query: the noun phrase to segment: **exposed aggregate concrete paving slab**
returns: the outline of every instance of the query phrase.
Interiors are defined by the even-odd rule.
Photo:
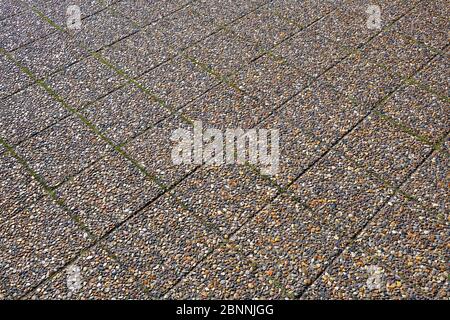
[[[337,1],[330,0],[321,1],[313,0],[308,0],[300,2],[293,0],[276,0],[278,1],[273,1],[268,4],[268,7],[280,16],[293,22],[300,26],[306,27],[312,23],[316,20],[319,19],[334,9]]]
[[[31,299],[75,299],[86,300],[99,299],[103,300],[120,299],[143,299],[148,298],[143,289],[137,282],[136,278],[122,265],[110,257],[108,253],[102,248],[95,246],[78,257],[68,268],[77,268],[79,270],[80,288],[75,290],[70,290],[67,285],[67,280],[68,274],[73,274],[67,268],[36,289],[29,297]]]
[[[341,222],[337,216],[334,221],[329,219],[323,220],[322,214],[304,208],[301,204],[295,202],[288,198],[278,198],[259,213],[231,239],[240,245],[244,255],[251,258],[255,263],[259,272],[275,279],[287,290],[289,295],[296,296],[309,285],[328,264],[333,255],[337,254],[338,250],[344,248],[351,235],[341,233],[334,229],[334,225]]]
[[[400,17],[413,7],[414,4],[418,2],[417,0],[370,0],[372,1],[364,0],[353,0],[349,1],[341,1],[339,7],[343,9],[347,13],[351,15],[353,14],[358,15],[368,15],[367,11],[369,10],[369,6],[378,6],[380,9],[381,17],[381,26],[386,26],[394,20]]]
[[[365,58],[385,67],[392,73],[396,73],[404,77],[408,77],[415,73],[433,57],[434,53],[427,48],[418,44],[414,41],[394,31],[389,31],[378,36],[367,46],[363,50]]]
[[[25,10],[25,6],[21,3],[17,3],[17,1],[15,0],[5,0],[0,3],[0,20],[2,20],[14,15],[18,14],[23,11]]]
[[[266,50],[271,48],[293,34],[297,29],[293,23],[285,20],[275,14],[274,11],[266,7],[255,11],[243,18],[236,24],[231,27],[231,30],[244,39],[253,42]]]
[[[126,85],[87,107],[83,112],[88,120],[92,122],[100,131],[115,143],[120,144],[133,137],[162,120],[171,114],[156,101],[147,95],[140,89],[133,85]]]
[[[110,45],[123,38],[137,31],[137,29],[130,21],[123,17],[121,17],[108,10],[104,10],[96,14],[91,16],[82,21],[84,27],[79,29],[69,30],[69,34],[79,43],[79,45],[92,51],[96,51],[108,45]]]
[[[193,3],[193,8],[201,15],[207,16],[213,20],[219,25],[224,25],[229,23],[234,20],[235,20],[260,6],[264,5],[268,1],[262,0],[199,0]]]
[[[192,133],[192,127],[176,116],[170,116],[157,124],[148,128],[140,135],[131,141],[125,146],[125,150],[135,159],[141,163],[147,171],[152,172],[157,175],[161,182],[168,186],[172,185],[181,179],[197,166],[193,164],[185,164],[175,165],[172,160],[172,147],[174,143],[178,143],[175,136],[172,142],[172,134],[177,130],[182,129],[187,130]]]
[[[411,177],[402,189],[417,199],[426,207],[432,208],[443,214],[448,212],[450,205],[448,197],[448,187],[450,180],[448,168],[449,168],[449,156],[441,152],[435,152]]]
[[[448,229],[448,221],[438,220],[432,212],[423,209],[402,197],[395,197],[386,205],[380,213],[342,254],[311,287],[305,294],[305,298],[322,299],[401,299],[434,298],[438,291],[445,283],[448,277],[447,259]]]
[[[272,130],[279,130],[281,142],[280,147],[280,153],[284,155],[280,160],[280,170],[273,177],[280,186],[285,187],[310,165],[316,160],[327,150],[327,145],[318,138],[312,135],[308,132],[298,125],[297,109],[290,104],[285,107],[275,112],[265,121],[258,126],[258,128]]]
[[[450,97],[450,91],[448,77],[448,70],[450,69],[449,56],[448,55],[444,56],[439,56],[434,59],[430,64],[415,76],[415,79],[427,86],[437,93],[442,95],[445,97]]]
[[[181,110],[183,114],[193,121],[202,121],[205,128],[212,128],[224,130],[228,129],[249,129],[255,126],[260,119],[269,115],[274,106],[270,105],[264,105],[251,97],[236,90],[230,87],[225,84],[221,84],[187,105]]]
[[[239,38],[237,35],[225,30],[222,30],[217,33],[209,37],[190,48],[186,50],[186,54],[200,62],[206,65],[213,70],[225,76],[235,72],[249,63],[260,55],[261,49],[254,44]]]
[[[33,0],[23,0],[34,8],[42,12],[45,16],[49,18],[54,22],[61,26],[65,27],[69,19],[67,8],[71,5],[80,7],[80,11],[81,19],[84,19],[98,12],[103,10],[117,0],[91,0],[87,1],[83,0],[41,0],[37,1]]]
[[[388,199],[392,194],[393,190],[384,185],[381,181],[366,175],[363,170],[341,155],[335,152],[328,154],[317,163],[317,165],[307,172],[294,183],[291,189],[298,199],[309,206],[316,214],[320,214],[322,221],[330,221],[330,228],[337,230],[342,234],[352,234],[366,223]]]
[[[162,19],[153,25],[152,27],[159,31],[163,36],[163,40],[165,44],[177,50],[184,49],[192,45],[217,29],[217,25],[215,24],[214,20],[207,16],[204,16],[198,13],[191,6],[187,6],[168,17]]]
[[[355,47],[362,44],[377,33],[377,30],[367,28],[367,14],[363,13],[348,12],[340,8],[338,8],[316,23],[312,28],[323,36],[328,38],[346,47]]]
[[[264,56],[240,70],[229,79],[240,89],[258,99],[262,103],[266,104],[270,107],[276,107],[308,85],[311,80],[307,75],[283,61],[268,56]]]
[[[18,1],[2,0],[0,10],[0,299],[216,299],[448,299],[448,198],[450,141],[448,119],[448,50],[449,8],[447,0],[156,0],[30,0]],[[226,134],[226,129],[278,129],[280,134],[279,170],[272,176],[264,175],[264,163],[215,165],[198,161],[177,165],[172,161],[179,132],[192,142],[194,127],[199,125]],[[69,4],[81,7],[81,29],[67,30]],[[380,29],[370,22],[376,5],[380,7]],[[200,141],[207,147],[208,138],[197,136],[196,152]]]
[[[282,44],[273,51],[275,55],[279,55],[285,59],[294,67],[313,77],[316,77],[332,66],[348,54],[348,52],[338,43],[323,36],[314,30],[306,29],[288,40]]]
[[[228,234],[234,231],[245,223],[248,218],[274,196],[276,189],[271,186],[269,182],[251,171],[246,166],[239,166],[231,165],[223,168],[219,167],[210,167],[197,171],[192,175],[177,186],[174,190],[175,197],[185,205],[192,209],[210,223],[217,226],[223,234]]]
[[[17,149],[18,153],[28,162],[37,173],[41,175],[50,186],[55,186],[62,182],[67,178],[77,173],[104,155],[111,149],[109,145],[102,140],[81,121],[76,117],[72,116],[61,121],[23,143]]]
[[[273,280],[268,277],[266,273],[258,270],[253,260],[242,255],[239,245],[233,242],[230,242],[216,249],[213,254],[209,256],[175,287],[168,293],[166,297],[172,299],[280,299],[282,296],[282,290],[276,286]],[[226,264],[222,263],[226,260]]]
[[[66,206],[97,236],[101,236],[129,217],[160,193],[160,189],[156,183],[152,181],[141,172],[134,167],[125,159],[114,152],[72,179],[57,190],[58,196],[65,201]]]
[[[1,253],[0,266],[3,288],[0,294],[5,298],[18,298],[58,269],[62,267],[69,261],[75,257],[77,253],[88,245],[90,240],[62,209],[57,206],[50,198],[46,197],[20,211],[13,219],[1,224],[0,228],[2,236],[0,240]]]
[[[105,244],[118,259],[124,262],[149,291],[150,295],[155,298],[160,298],[195,266],[221,241],[220,237],[206,227],[190,212],[180,206],[169,196],[163,196],[115,231],[104,240]]]
[[[90,103],[91,103],[104,96],[114,89],[119,87],[125,83],[125,79],[92,57],[72,65],[64,70],[49,77],[45,82],[72,107],[76,109],[80,109]]]
[[[336,149],[341,152],[361,166],[377,174],[384,180],[394,185],[399,186],[421,163],[431,151],[431,147],[425,144],[417,139],[375,116],[370,116],[365,120],[352,132],[343,139]]]
[[[411,13],[405,16],[394,25],[393,29],[394,29],[416,40],[437,49],[442,49],[449,43],[448,26],[449,7],[446,1],[439,0],[437,1],[422,1],[413,9]]]
[[[2,196],[0,199],[1,214],[0,219],[0,225],[18,213],[23,208],[30,205],[44,195],[44,190],[40,187],[38,182],[26,171],[16,159],[12,157],[9,153],[5,152],[5,153],[0,154],[0,193]]]
[[[194,99],[218,83],[218,80],[208,73],[204,71],[187,59],[181,56],[177,56],[176,58],[161,65],[142,76],[138,81],[159,98],[164,100],[170,108],[178,109],[190,101]]]
[[[86,56],[84,50],[79,47],[78,43],[65,33],[58,31],[18,49],[14,53],[14,58],[22,65],[26,67],[39,78],[45,77],[56,71],[74,63]]]
[[[402,80],[400,76],[390,73],[383,67],[379,65],[362,54],[358,52],[326,72],[322,77],[325,80],[332,86],[363,104],[372,105],[378,102],[387,95],[396,89],[400,84]]]
[[[69,112],[59,103],[54,100],[43,88],[38,85],[34,84],[19,92],[7,98],[0,101],[0,135],[13,144],[17,144],[26,140],[63,118],[68,116]]]
[[[127,17],[137,24],[142,27],[150,24],[168,15],[172,12],[175,11],[190,2],[189,0],[175,0],[177,1],[169,0],[146,1],[138,0],[132,0],[130,1],[120,1],[112,6],[112,9],[122,15]]]
[[[166,61],[174,56],[174,52],[158,40],[158,38],[152,37],[150,33],[142,31],[132,35],[123,40],[116,43],[111,46],[104,49],[101,54],[113,64],[117,66],[131,76],[136,77]]]
[[[414,129],[416,132],[434,143],[441,139],[450,129],[449,101],[444,101],[435,95],[424,90],[417,86],[411,85],[402,88],[393,94],[387,102],[379,108],[380,112]]]
[[[327,145],[331,145],[354,127],[368,112],[367,106],[357,103],[325,82],[316,81],[311,86],[304,90],[287,103],[286,108],[291,108],[295,118],[297,126],[315,137]]]
[[[0,21],[0,42],[3,49],[10,51],[18,48],[42,37],[55,30],[47,23],[39,18],[35,13],[28,9],[20,14],[19,14]]]
[[[24,88],[32,83],[32,79],[22,72],[18,66],[4,56],[2,54],[0,57],[0,67],[2,71],[0,74],[0,98],[3,98],[12,94]]]

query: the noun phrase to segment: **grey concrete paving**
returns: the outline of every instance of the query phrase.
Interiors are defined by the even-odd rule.
[[[303,0],[104,0],[86,1],[2,0],[0,10],[0,299],[365,299],[449,299],[449,129],[449,8],[447,0]],[[279,129],[280,169],[270,176],[261,171],[262,164],[211,165],[207,163],[174,164],[172,133],[181,128],[189,135],[201,120],[204,129]],[[80,6],[81,27],[67,30],[67,6]],[[381,21],[371,20],[379,7]]]
[[[2,195],[1,202],[2,214],[0,220],[0,224],[8,220],[22,209],[34,203],[38,199],[44,195],[44,192],[37,181],[33,177],[29,175],[19,162],[10,155],[6,153],[2,153],[0,156],[1,166],[1,172],[2,178],[0,186],[0,190]]]
[[[26,140],[46,129],[48,127],[71,114],[58,102],[54,100],[41,86],[34,84],[17,93],[0,101],[0,123],[2,136],[8,137],[9,142],[17,144]]]
[[[3,98],[8,96],[24,88],[32,83],[32,81],[26,74],[22,73],[20,69],[12,62],[2,55],[0,58],[0,64],[2,72],[1,74],[0,93],[0,97]]]
[[[49,185],[54,186],[60,183],[67,177],[73,176],[77,172],[81,171],[110,150],[110,146],[103,141],[98,137],[81,121],[77,118],[72,116],[63,120],[46,130],[34,136],[20,145],[17,150],[26,161],[32,163],[35,171],[46,180]]]
[[[390,125],[377,116],[369,116],[341,141],[336,147],[337,150],[343,153],[348,157],[369,170],[373,170],[384,180],[395,185],[399,185],[410,176],[432,150],[431,146],[426,145],[419,141],[414,137]]]
[[[42,281],[48,278],[51,274],[59,269],[78,254],[80,250],[89,245],[89,240],[78,227],[76,223],[56,204],[50,198],[46,197],[18,212],[13,218],[0,225],[2,235],[1,242],[2,251],[0,268],[2,273],[2,289],[0,293],[3,298],[19,298],[24,292],[36,286]]]
[[[79,221],[85,225],[97,236],[101,236],[108,233],[110,230],[127,219],[134,213],[139,210],[162,192],[156,183],[148,179],[139,171],[127,161],[115,153],[111,153],[66,183],[57,190],[58,195],[76,216]]]
[[[76,40],[65,34],[60,32],[54,32],[47,36],[39,39],[32,43],[24,46],[14,51],[14,56],[20,64],[27,68],[39,78],[43,78],[78,61],[87,54],[78,44]]]
[[[343,253],[327,271],[322,274],[319,278],[306,292],[305,298],[325,299],[329,298],[348,299],[374,299],[395,297],[401,299],[434,298],[446,281],[445,272],[447,265],[445,241],[448,241],[448,229],[444,220],[440,220],[431,212],[421,208],[402,197],[394,197],[378,215]],[[366,280],[364,284],[360,279]]]
[[[90,103],[92,103],[108,94],[109,92],[126,83],[126,80],[115,72],[92,57],[80,61],[57,73],[50,76],[46,81],[53,90],[55,94],[63,98],[66,102],[70,103],[70,107],[80,109]]]

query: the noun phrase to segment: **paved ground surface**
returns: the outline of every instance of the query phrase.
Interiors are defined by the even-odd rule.
[[[346,1],[286,0],[162,0],[154,1],[0,0],[0,279],[0,298],[138,298],[274,298],[279,299],[448,298],[449,87],[448,21],[450,4],[448,0],[350,0]],[[278,128],[281,133],[281,171],[274,177],[262,176],[255,166],[174,166],[171,161],[171,132],[179,127],[190,128],[194,119],[214,128]],[[81,6],[82,29],[66,30],[66,8],[72,4]],[[368,5],[381,6],[381,29],[368,29]]]

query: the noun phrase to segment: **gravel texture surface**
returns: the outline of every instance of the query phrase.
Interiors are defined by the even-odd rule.
[[[313,136],[324,144],[330,146],[354,127],[367,114],[368,110],[367,106],[357,103],[325,82],[320,81],[316,81],[309,87],[301,92],[291,100],[287,104],[285,109],[291,109],[292,117],[291,121],[295,120],[297,127]]]
[[[293,23],[282,18],[272,10],[266,6],[251,13],[239,20],[240,21],[231,27],[231,28],[237,35],[246,40],[254,43],[266,50],[270,49],[294,33],[297,29]]]
[[[339,143],[335,148],[341,152],[361,166],[376,173],[382,179],[396,186],[400,185],[422,162],[431,151],[431,147],[418,140],[414,137],[387,123],[376,116],[369,116]]]
[[[61,104],[56,101],[41,87],[35,84],[5,99],[0,100],[0,135],[8,138],[9,143],[17,144],[26,140],[37,134],[61,119],[71,115]]]
[[[176,116],[169,116],[162,121],[154,125],[149,127],[133,140],[126,144],[125,149],[131,156],[142,164],[147,171],[152,172],[157,175],[161,182],[168,186],[172,185],[181,179],[197,166],[193,164],[185,164],[175,165],[172,160],[172,147],[174,143],[170,138],[175,130],[182,129],[188,130],[192,135],[192,127]]]
[[[43,177],[50,186],[54,186],[87,167],[92,163],[104,155],[111,149],[109,145],[98,137],[81,121],[76,117],[72,116],[61,121],[29,139],[17,147],[17,151],[30,165],[35,171]]]
[[[120,299],[143,299],[148,298],[142,287],[130,271],[111,257],[108,252],[97,246],[82,254],[65,269],[36,289],[28,298],[33,299],[77,299],[86,300],[99,299],[103,300]],[[67,284],[68,276],[73,274],[73,270],[79,270],[79,287],[70,288]]]
[[[337,1],[331,0],[320,1],[314,0],[308,0],[300,2],[293,0],[276,0],[278,1],[273,1],[268,4],[268,7],[278,15],[295,23],[299,26],[305,27],[309,25],[315,21],[323,17],[328,13],[335,9]]]
[[[316,31],[323,36],[328,38],[338,43],[343,46],[350,47],[356,47],[361,45],[377,33],[377,29],[369,29],[367,26],[367,15],[365,12],[355,11],[349,11],[344,8],[339,7],[330,13],[311,27]]]
[[[0,240],[1,251],[0,268],[2,276],[2,286],[0,294],[4,298],[19,298],[24,292],[36,286],[71,260],[85,247],[90,243],[89,239],[66,213],[47,197],[27,206],[14,216],[14,218],[0,225],[2,236]]]
[[[447,251],[448,241],[448,221],[438,219],[432,211],[422,209],[415,204],[402,197],[393,197],[380,212],[356,238],[352,244],[346,249],[309,289],[305,294],[304,298],[323,299],[400,299],[434,298],[438,292],[448,279]]]
[[[173,14],[162,19],[152,26],[152,29],[158,30],[162,35],[163,42],[167,45],[177,50],[184,49],[194,44],[202,39],[207,35],[211,33],[217,29],[217,26],[212,18],[201,14],[195,10],[192,5],[188,5],[180,10],[173,13]]]
[[[254,261],[249,257],[244,256],[239,245],[233,241],[219,247],[200,264],[164,297],[171,299],[280,299],[282,296],[282,291],[266,273],[259,271]]]
[[[228,24],[235,20],[236,20],[254,10],[265,5],[268,2],[264,0],[199,0],[192,4],[194,8],[200,15],[206,16],[212,19],[215,23],[219,25],[223,25]]]
[[[449,299],[448,275],[449,245],[448,237],[450,128],[449,123],[448,50],[449,11],[448,0],[55,0],[1,0],[0,13],[0,299],[383,299]],[[230,163],[239,151],[225,138],[228,129],[244,141],[247,155],[257,151],[256,163]],[[279,144],[270,131],[266,151],[262,140],[249,147],[249,129],[264,138],[262,129],[279,130]],[[81,28],[68,28],[68,5],[80,6]],[[264,158],[279,147],[279,168],[269,176]],[[221,145],[228,164],[211,165],[207,158],[221,155]],[[173,156],[181,154],[180,142],[184,142],[184,162],[177,164]],[[380,21],[374,21],[380,8]]]
[[[103,64],[91,57],[87,59],[80,61],[61,71],[49,77],[46,82],[55,92],[58,95],[66,101],[72,108],[79,109],[97,100],[106,95],[114,89],[124,84],[125,79]]]
[[[218,80],[208,73],[204,71],[187,59],[181,56],[177,56],[176,58],[163,64],[140,77],[138,81],[159,98],[164,100],[171,109],[178,109],[190,101],[194,99],[217,84]]]
[[[120,14],[128,18],[141,27],[149,25],[178,10],[190,2],[189,0],[164,0],[152,1],[132,0],[127,1],[120,1],[110,7],[111,9]]]
[[[290,102],[286,107],[276,111],[257,127],[259,128],[271,130],[278,130],[281,138],[280,149],[280,154],[284,154],[280,159],[280,170],[273,177],[280,186],[284,187],[291,182],[310,165],[320,157],[320,155],[327,151],[327,145],[318,138],[306,131],[298,125],[297,109]]]
[[[211,251],[220,243],[221,239],[216,233],[204,226],[198,218],[193,214],[176,203],[172,196],[163,196],[112,233],[104,240],[105,244],[117,258],[125,263],[148,289],[150,295],[155,298],[160,298],[195,266]]]
[[[283,197],[277,199],[259,213],[231,239],[240,245],[243,255],[255,262],[255,273],[263,275],[277,283],[287,290],[287,295],[293,297],[298,296],[319,274],[329,263],[333,256],[349,242],[351,235],[336,231],[334,225],[339,222],[339,217],[334,220],[323,219],[322,212],[306,209],[298,202]]]
[[[50,33],[55,31],[49,24],[42,20],[33,12],[29,9],[26,9],[25,11],[19,14],[13,15],[5,19],[0,21],[0,42],[3,49],[10,51],[21,47]]]
[[[311,80],[310,78],[298,69],[287,63],[283,60],[277,59],[275,57],[263,56],[237,72],[236,74],[231,77],[231,80],[239,89],[256,98],[262,103],[274,108],[306,87]]]
[[[215,87],[197,99],[185,106],[181,111],[186,116],[193,121],[202,121],[204,127],[224,130],[228,129],[249,129],[253,127],[263,118],[269,115],[272,110],[275,106],[271,105],[266,105],[239,91],[234,88],[230,87],[224,84]]]
[[[16,60],[21,64],[26,67],[39,78],[45,77],[78,61],[86,55],[85,51],[79,47],[76,41],[66,34],[58,31],[51,34],[32,43],[20,48],[13,53]]]
[[[0,20],[3,20],[11,16],[12,16],[16,15],[25,10],[25,6],[21,3],[17,3],[17,1],[13,0],[4,0],[0,5]]]
[[[78,42],[80,46],[89,50],[96,51],[106,46],[110,45],[123,38],[132,34],[137,31],[137,28],[127,19],[110,10],[103,10],[97,14],[90,16],[82,21],[82,27],[78,30],[69,30],[69,33],[74,40]]]
[[[0,200],[1,211],[0,221],[0,225],[21,211],[25,207],[30,205],[43,196],[44,192],[37,181],[21,166],[19,162],[8,153],[6,152],[0,154],[0,192],[2,196]]]
[[[414,77],[421,83],[427,86],[438,94],[448,97],[450,96],[450,92],[448,78],[448,71],[450,67],[448,56],[449,52],[447,52],[447,56],[438,56],[425,68]]]
[[[22,72],[19,67],[2,55],[0,58],[0,67],[2,71],[0,75],[0,98],[6,97],[24,88],[32,83],[32,79]]]
[[[430,46],[436,49],[441,49],[448,45],[449,40],[448,29],[448,18],[450,9],[447,2],[444,0],[429,1],[422,1],[407,15],[406,15],[393,26],[394,29],[420,42]]]
[[[71,5],[76,5],[80,7],[80,13],[83,20],[101,11],[103,11],[114,2],[118,0],[91,0],[87,1],[83,0],[22,0],[31,5],[60,26],[65,26],[67,22],[67,8]]]
[[[88,120],[92,122],[100,131],[115,143],[120,144],[134,137],[146,129],[155,125],[170,115],[170,112],[134,85],[126,85],[87,107],[83,112]]]
[[[185,51],[187,55],[204,64],[209,68],[225,76],[232,74],[245,66],[254,59],[261,55],[261,48],[254,44],[238,37],[237,35],[230,31],[225,30],[221,30],[195,45],[189,48]]]
[[[435,152],[432,156],[428,158],[424,164],[412,175],[410,180],[405,185],[402,189],[410,194],[418,200],[421,204],[427,208],[432,208],[442,214],[444,214],[449,211],[450,204],[448,197],[448,187],[450,180],[448,169],[449,165],[449,160],[448,155],[443,152]]]
[[[330,39],[325,37],[318,32],[314,30],[305,29],[305,30],[297,34],[283,43],[274,50],[274,54],[282,57],[294,67],[313,77],[317,77],[318,76],[331,67],[348,54],[342,45]]]
[[[449,103],[441,98],[414,85],[410,85],[402,88],[393,94],[387,102],[379,108],[380,112],[412,128],[419,134],[425,137],[431,141],[436,142],[446,135],[450,128],[450,122]]]
[[[174,189],[175,197],[185,205],[190,208],[208,222],[216,226],[225,235],[234,231],[245,223],[253,214],[264,206],[274,195],[276,191],[270,184],[270,183],[244,166],[231,165],[224,167],[207,167],[194,173],[193,175],[186,179]]]
[[[391,30],[381,34],[374,39],[371,44],[363,49],[363,53],[365,58],[388,69],[392,73],[398,74],[404,77],[408,77],[414,74],[434,56],[434,53],[427,48],[419,44],[413,40],[397,32]]]
[[[334,87],[360,103],[369,105],[373,105],[395,90],[400,85],[402,78],[398,75],[391,73],[371,59],[359,52],[356,52],[341,63],[336,65],[325,73],[322,78],[330,83]]]
[[[311,208],[315,214],[319,216],[322,222],[329,222],[330,228],[338,232],[342,235],[347,235],[352,234],[367,223],[367,221],[375,215],[377,211],[389,198],[394,191],[378,180],[367,175],[364,171],[336,151],[328,154],[317,163],[316,166],[307,172],[292,185],[292,190],[297,199]]]
[[[341,0],[338,4],[340,9],[341,7],[347,14],[366,15],[367,18],[367,12],[369,5],[374,5],[379,7],[381,12],[381,25],[386,26],[393,22],[393,20],[400,18],[402,15],[406,14],[413,4],[419,2],[416,0],[373,0],[369,1],[365,0]]]
[[[113,64],[117,66],[124,71],[130,76],[137,77],[150,70],[158,66],[171,58],[175,55],[174,51],[162,43],[158,39],[158,37],[152,36],[152,33],[141,31],[130,36],[116,43],[111,46],[104,49],[101,54]]]
[[[108,155],[100,161],[72,179],[66,184],[57,190],[58,196],[63,199],[66,205],[78,218],[83,223],[97,236],[102,236],[124,221],[137,211],[143,207],[158,195],[161,191],[157,184],[139,171],[127,161],[114,152]]]

